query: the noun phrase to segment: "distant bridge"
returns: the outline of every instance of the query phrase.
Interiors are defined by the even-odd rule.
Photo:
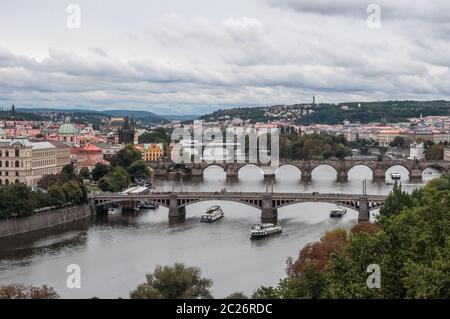
[[[326,193],[286,193],[252,192],[230,192],[222,191],[220,192],[157,192],[139,195],[119,195],[107,193],[96,194],[92,198],[92,204],[95,205],[97,211],[105,210],[113,204],[117,204],[132,208],[142,201],[158,204],[169,209],[169,221],[180,221],[184,220],[187,206],[198,202],[215,200],[236,202],[260,209],[262,222],[273,222],[277,220],[278,214],[278,208],[298,203],[315,202],[331,203],[347,207],[355,210],[359,212],[358,220],[368,220],[370,216],[370,211],[381,208],[384,204],[386,196],[382,195],[369,195]]]
[[[227,177],[237,177],[240,169],[246,166],[255,165],[262,169],[265,178],[274,178],[276,169],[287,165],[296,167],[301,173],[301,177],[302,181],[310,181],[312,178],[312,173],[315,168],[323,165],[332,167],[337,171],[337,181],[347,181],[349,171],[356,166],[366,166],[372,170],[372,180],[384,180],[388,169],[394,166],[403,166],[408,172],[410,180],[421,180],[423,171],[427,168],[434,168],[444,172],[450,172],[450,161],[431,161],[397,160],[387,159],[379,160],[344,160],[330,159],[328,160],[311,160],[307,161],[299,160],[280,160],[279,166],[275,168],[259,163],[234,163],[216,162],[188,163],[176,164],[169,161],[147,162],[147,166],[153,171],[155,176],[166,176],[171,173],[184,172],[194,177],[199,176],[203,176],[205,170],[211,166],[217,166],[222,168],[226,173]]]

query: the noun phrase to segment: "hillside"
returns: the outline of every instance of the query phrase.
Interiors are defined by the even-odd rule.
[[[201,116],[200,118],[208,122],[228,120],[228,119],[239,118],[243,120],[248,120],[253,123],[258,122],[265,122],[275,120],[280,120],[297,124],[339,124],[346,120],[353,122],[367,123],[372,122],[389,122],[393,123],[405,121],[409,118],[414,117],[437,115],[443,115],[450,116],[450,101],[385,101],[383,102],[352,102],[336,104],[321,104],[312,106],[308,104],[300,104],[281,106],[280,105],[265,107],[237,108],[219,110],[212,113]]]

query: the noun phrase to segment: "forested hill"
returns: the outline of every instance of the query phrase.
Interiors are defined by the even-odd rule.
[[[297,124],[338,124],[346,120],[353,122],[367,123],[372,122],[390,122],[392,123],[406,121],[408,118],[433,115],[445,115],[450,116],[450,101],[385,101],[381,102],[353,102],[334,104],[328,104],[324,103],[316,105],[302,104],[283,106],[256,107],[242,108],[222,109],[209,114],[204,115],[199,118],[208,121],[217,121],[238,118],[252,122],[265,122],[273,120],[281,120],[286,119]]]
[[[312,113],[304,117],[298,119],[296,123],[303,124],[310,124],[314,123],[329,124],[338,124],[345,120],[352,122],[359,122],[363,123],[376,122],[388,122],[392,123],[406,121],[408,118],[433,115],[445,115],[450,116],[450,101],[388,101],[386,102],[350,103],[342,103],[338,105],[326,104],[322,104]]]

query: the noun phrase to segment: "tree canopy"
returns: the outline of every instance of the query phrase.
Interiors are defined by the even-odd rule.
[[[193,267],[187,267],[181,263],[176,263],[172,266],[157,266],[152,274],[146,274],[146,282],[138,286],[134,291],[130,292],[131,299],[202,299],[213,298],[209,289],[212,285],[212,280],[201,277],[201,272],[199,268]]]

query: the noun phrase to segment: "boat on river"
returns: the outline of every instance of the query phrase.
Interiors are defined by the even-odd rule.
[[[252,226],[250,230],[250,234],[251,238],[255,239],[258,238],[262,238],[267,237],[271,235],[281,233],[282,229],[281,225],[277,224],[269,223],[264,223],[260,224],[256,224]]]

